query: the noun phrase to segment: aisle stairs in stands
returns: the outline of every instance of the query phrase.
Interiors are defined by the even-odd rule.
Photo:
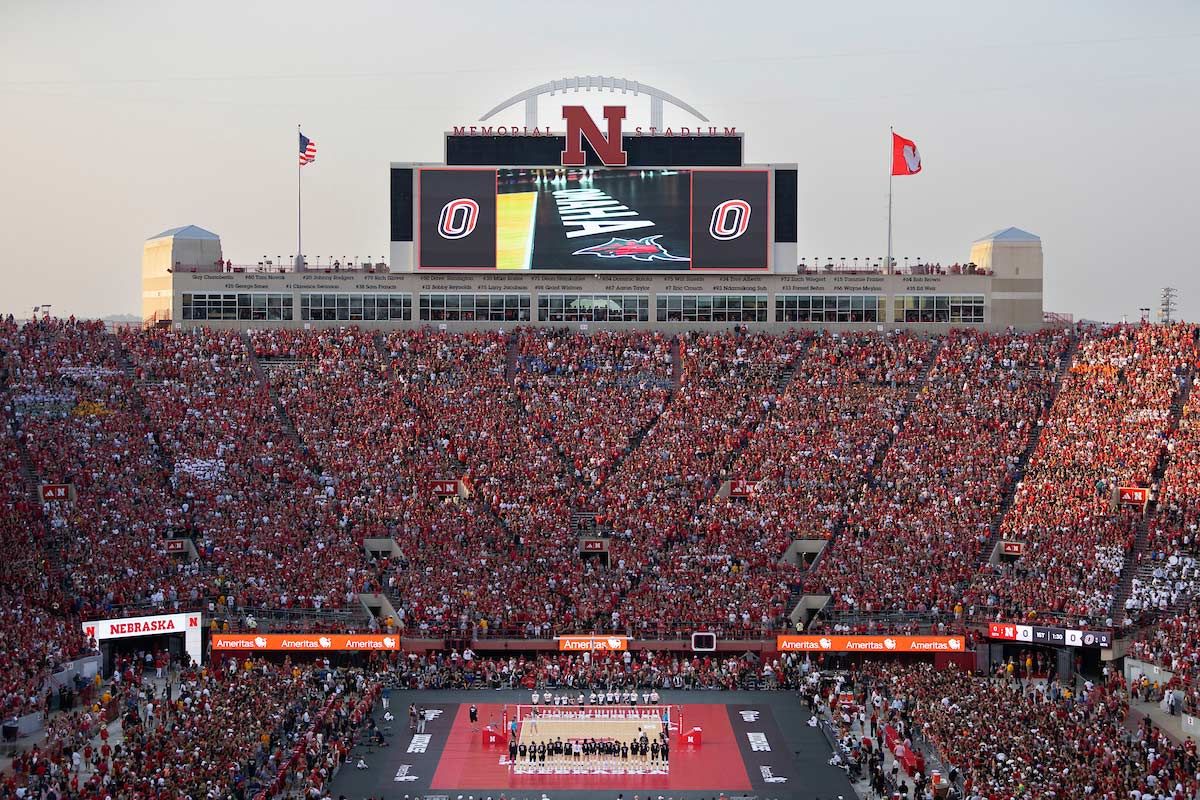
[[[162,445],[158,429],[153,422],[141,392],[147,387],[162,384],[161,380],[138,378],[136,366],[121,344],[118,336],[114,333],[109,333],[110,343],[125,375],[129,378],[133,388],[130,398],[130,404],[133,410],[140,415],[151,438],[150,445],[155,454],[156,459],[166,472],[166,474],[174,474],[174,463]]]
[[[394,361],[385,339],[381,333],[375,333],[371,338],[374,345],[381,358],[385,368],[385,374],[389,380],[395,379],[395,370]]]
[[[1113,621],[1119,621],[1124,610],[1124,604],[1132,592],[1133,580],[1135,576],[1145,579],[1152,577],[1154,564],[1145,558],[1149,544],[1149,526],[1157,509],[1156,502],[1157,498],[1153,492],[1144,513],[1138,518],[1134,543],[1126,558],[1110,612]],[[1189,370],[1179,391],[1172,402],[1167,430],[1173,433],[1177,429],[1194,384],[1195,371]],[[1165,446],[1160,451],[1150,478],[1150,486],[1161,488],[1163,479],[1170,460]]]
[[[752,429],[748,430],[742,440],[726,457],[717,476],[714,476],[714,485],[719,486],[727,479],[739,478],[744,476],[735,476],[730,473],[741,454],[761,429],[777,412],[781,399],[788,390],[795,376],[796,370],[794,364],[806,358],[813,342],[809,338],[797,352],[793,364],[777,370],[772,380],[774,398],[769,408],[762,411],[757,422]]]
[[[1023,479],[1031,458],[1037,449],[1044,426],[1034,424],[1030,431],[1026,446],[1009,477],[1007,487],[991,524],[988,541],[982,547],[975,564],[976,571],[991,558],[1000,539],[1003,520],[1013,505],[1018,486]],[[1072,336],[1069,346],[1056,367],[1056,377],[1051,387],[1048,400],[1050,409],[1057,400],[1062,385],[1070,369],[1079,343],[1078,336]]]
[[[256,354],[248,333],[243,330],[242,335],[252,370],[256,378],[268,391],[269,398],[283,433],[295,443],[303,457],[307,468],[311,474],[318,477],[325,473],[314,452],[300,434],[282,401],[271,379],[271,374],[274,370],[294,367],[298,363],[295,359],[285,358],[260,358]]]
[[[884,462],[892,445],[903,431],[906,422],[921,391],[926,387],[930,373],[945,343],[944,337],[936,337],[917,379],[907,391],[905,406],[894,427],[897,432],[887,431],[883,444],[877,449],[871,462],[865,470],[860,487],[873,487],[880,467]],[[829,599],[827,595],[816,595],[806,592],[804,585],[797,585],[793,590],[789,599],[793,621],[806,625],[815,620],[824,603],[817,605],[812,599],[817,598]],[[806,574],[811,574],[836,544],[845,526],[846,514],[844,510],[860,499],[867,488],[863,488],[858,495],[846,498],[831,531],[829,540],[809,565]]]

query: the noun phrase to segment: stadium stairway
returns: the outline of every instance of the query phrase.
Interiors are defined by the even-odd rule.
[[[1007,486],[998,509],[991,524],[988,540],[981,549],[975,565],[976,572],[990,559],[999,541],[1003,521],[1013,504],[1018,485],[1022,480],[1030,460],[1038,445],[1043,427],[1035,424],[1030,432],[1026,446],[1009,476]],[[1055,380],[1050,390],[1048,410],[1056,401],[1063,382],[1073,361],[1079,341],[1078,336],[1072,336],[1068,348],[1061,358],[1057,367]]]
[[[637,450],[645,437],[655,425],[674,399],[681,380],[680,345],[679,336],[672,336],[670,348],[672,367],[671,381],[667,391],[667,395],[659,412],[649,419],[645,425],[631,436],[628,444],[613,462],[609,470],[609,474],[615,474],[626,457]]]
[[[35,503],[35,515],[44,522],[48,522],[44,507],[41,501],[40,486],[44,481],[29,452],[23,436],[15,418],[6,414],[4,422],[8,427],[15,443],[19,459],[22,488]],[[66,534],[65,528],[45,524],[46,538],[41,541],[48,574],[54,585],[66,588],[69,582],[66,576],[64,557],[66,542],[62,539]],[[7,400],[10,394],[5,386],[0,394]],[[6,406],[12,407],[12,402],[6,402]]]
[[[774,400],[769,409],[762,413],[757,424],[747,434],[737,446],[731,450],[714,480],[715,484],[719,486],[725,478],[732,478],[730,471],[736,463],[741,454],[760,431],[762,426],[775,414],[779,405],[779,401],[788,388],[794,378],[796,370],[794,366],[789,366],[776,371],[772,381],[775,392]],[[805,359],[812,345],[813,339],[807,339],[796,355],[799,360]]]
[[[672,367],[671,380],[674,390],[678,390],[681,386],[682,376],[682,371],[681,354],[682,350],[680,337],[677,335],[672,338],[670,351],[672,363]]]
[[[257,380],[267,388],[270,400],[283,431],[297,446],[304,459],[305,465],[312,474],[319,477],[324,472],[315,454],[300,434],[282,402],[270,376],[268,368],[264,364],[264,360],[257,356],[252,343],[247,332],[243,332],[242,336],[253,372]],[[293,365],[296,361],[289,359],[270,359],[269,364],[270,370]]]
[[[124,373],[129,379],[133,388],[130,397],[130,406],[140,417],[150,435],[150,446],[158,462],[169,476],[174,473],[174,463],[160,443],[159,432],[152,420],[142,396],[142,389],[146,386],[160,384],[162,380],[149,380],[138,377],[136,366],[125,350],[116,334],[109,334],[112,346]]]
[[[1149,526],[1157,509],[1155,492],[1152,491],[1150,500],[1144,513],[1137,521],[1134,544],[1127,556],[1110,611],[1110,617],[1116,621],[1123,613],[1125,603],[1131,594],[1134,576],[1145,580],[1153,574],[1154,565],[1145,559],[1149,541]],[[1177,429],[1194,383],[1195,373],[1189,370],[1179,391],[1172,402],[1170,422],[1167,430],[1172,433]],[[1160,449],[1150,480],[1150,487],[1160,487],[1170,459],[1165,446]]]
[[[926,361],[919,374],[919,379],[912,385],[907,393],[904,408],[895,427],[896,433],[888,431],[882,446],[877,449],[873,459],[864,472],[861,487],[874,487],[877,474],[893,444],[903,430],[916,399],[927,384],[929,375],[945,342],[944,338],[939,337],[934,340]],[[834,547],[845,524],[846,514],[844,509],[861,499],[861,492],[858,496],[846,498],[841,511],[831,530],[829,540],[809,565],[804,575],[810,574],[817,569],[825,555]],[[799,609],[806,597],[828,597],[824,595],[816,595],[805,590],[804,586],[800,585],[794,589],[789,598],[789,604],[794,611]],[[822,609],[815,609],[808,621],[810,623],[818,619]]]
[[[597,531],[596,514],[593,512],[580,510],[573,508],[570,515],[572,532],[580,536],[597,536]]]
[[[505,367],[505,382],[510,385],[514,385],[519,353],[519,334],[515,332],[507,334],[506,358]]]
[[[395,370],[392,355],[387,346],[382,334],[377,333],[372,336],[372,341],[385,366],[385,373],[389,381],[394,380],[395,374]]]
[[[39,486],[44,480],[36,468],[29,453],[19,427],[12,418],[7,418],[6,422],[16,443],[20,464],[20,471],[22,478],[23,488],[32,497],[40,503]]]

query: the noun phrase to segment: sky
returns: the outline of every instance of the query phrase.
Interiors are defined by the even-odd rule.
[[[471,122],[501,100],[549,79],[591,74],[613,75],[654,85],[695,106],[714,122],[744,131],[746,161],[799,163],[799,250],[804,257],[882,257],[886,249],[889,125],[919,144],[924,170],[895,181],[894,254],[947,264],[966,260],[972,240],[1012,225],[1043,237],[1046,309],[1110,321],[1156,305],[1164,285],[1178,288],[1180,316],[1200,321],[1200,258],[1191,249],[1200,227],[1200,4],[1194,0],[1006,2],[657,2],[309,2],[159,2],[3,0],[0,7],[0,244],[0,312],[26,314],[34,304],[53,303],[54,313],[96,316],[140,311],[140,250],[145,239],[167,228],[195,224],[220,234],[226,256],[242,264],[296,252],[296,124],[319,144],[318,162],[304,169],[304,250],[312,257],[381,257],[388,249],[388,166],[391,161],[440,161],[446,129]],[[630,102],[630,124],[646,123],[650,106],[645,98]],[[541,105],[542,124],[553,122],[553,98]],[[522,123],[520,105],[495,122]],[[689,123],[668,110],[667,123]]]

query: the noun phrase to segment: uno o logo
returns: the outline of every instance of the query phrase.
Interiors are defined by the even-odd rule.
[[[475,200],[468,198],[457,198],[446,203],[441,210],[438,223],[438,234],[446,239],[461,239],[471,234],[475,230],[479,215],[479,205]]]
[[[715,207],[710,222],[710,236],[719,241],[729,241],[740,237],[747,231],[751,213],[751,205],[745,201],[738,198],[724,201]]]

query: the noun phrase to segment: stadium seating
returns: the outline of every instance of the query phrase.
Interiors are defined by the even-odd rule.
[[[1013,565],[988,569],[974,581],[965,602],[983,607],[1005,619],[1053,619],[1093,625],[1108,625],[1120,577],[1137,532],[1137,511],[1109,507],[1113,489],[1119,486],[1149,487],[1165,445],[1184,373],[1196,362],[1195,330],[1191,325],[1123,327],[1085,334],[1009,513],[1004,518],[1002,532],[1006,538],[1025,542],[1026,553]]]
[[[363,569],[362,549],[341,522],[333,478],[312,472],[295,438],[285,431],[274,409],[266,383],[255,373],[245,338],[239,333],[211,331],[188,333],[159,329],[151,332],[126,334],[122,341],[135,365],[149,420],[167,458],[174,466],[170,484],[203,555],[202,596],[223,599],[228,607],[337,608],[355,604],[357,593],[372,583]]]
[[[799,595],[831,595],[814,632],[963,632],[984,619],[1059,621],[1101,627],[1116,610],[1138,632],[1129,653],[1172,670],[1188,711],[1200,709],[1198,530],[1200,526],[1200,399],[1188,394],[1198,358],[1194,326],[1131,326],[1022,333],[949,330],[934,337],[895,332],[701,333],[411,330],[107,331],[101,323],[47,319],[21,326],[0,320],[0,380],[6,416],[0,430],[0,638],[0,713],[7,717],[45,707],[49,674],[64,661],[90,651],[80,618],[203,608],[221,629],[248,629],[250,617],[272,615],[273,630],[358,630],[381,625],[359,613],[358,593],[383,591],[397,610],[396,629],[417,638],[549,637],[560,633],[621,632],[639,639],[673,638],[701,628],[729,638],[762,639],[787,629]],[[1117,676],[1074,697],[923,667],[873,664],[857,673],[864,699],[874,687],[903,702],[886,720],[899,733],[916,730],[986,796],[1008,796],[1022,783],[1036,795],[1082,796],[1080,780],[1117,797],[1181,776],[1188,757],[1151,727],[1131,741],[1118,729],[1128,698]],[[356,674],[345,697],[300,691],[322,682],[309,668],[234,664],[184,675],[188,696],[218,698],[173,714],[173,726],[131,725],[129,751],[105,766],[141,793],[160,775],[178,795],[322,787],[375,686]],[[574,692],[602,681],[623,689],[797,687],[803,679],[795,660],[640,652],[628,663],[616,655],[465,656],[453,650],[407,659],[395,668],[402,685],[429,688],[509,686]],[[65,745],[99,722],[86,711],[60,718],[45,752],[48,759],[70,758]],[[1150,515],[1111,504],[1115,486],[1149,487]],[[75,503],[40,504],[33,490],[37,480],[74,484]],[[580,532],[609,538],[609,565],[579,557]],[[783,559],[795,540],[826,541],[813,565]],[[297,722],[331,712],[336,734],[316,743]],[[1041,737],[1015,737],[999,759],[990,728],[1027,730],[1035,719]],[[1021,541],[1025,554],[1007,563],[990,558],[999,539]],[[199,555],[194,561],[165,553],[167,537],[188,537]],[[364,541],[393,538],[399,557],[369,558]],[[727,481],[747,481],[748,497],[723,496]],[[431,487],[445,479],[464,489],[448,497]]]
[[[1148,522],[1148,538],[1144,552],[1138,552],[1137,574],[1132,577],[1130,593],[1124,604],[1126,614],[1125,623],[1148,621],[1158,615],[1180,610],[1200,591],[1200,548],[1197,543],[1200,524],[1200,395],[1190,392],[1178,428],[1170,434],[1166,447],[1166,467],[1156,494],[1155,512]]]
[[[904,738],[925,741],[961,773],[966,797],[1194,797],[1198,788],[1194,752],[1146,722],[1133,734],[1124,726],[1129,698],[1122,677],[1114,672],[1105,683],[1077,688],[1053,682],[1024,687],[1013,677],[978,678],[952,670],[936,670],[929,664],[872,663],[852,676],[856,701],[868,709],[879,731],[889,724],[903,731]]]
[[[923,385],[878,470],[860,496],[851,496],[844,529],[822,558],[807,585],[817,593],[829,593],[835,609],[853,611],[950,611],[959,599],[962,585],[968,581],[990,536],[990,530],[1016,466],[1031,437],[1032,430],[1048,406],[1058,360],[1068,346],[1063,334],[993,335],[960,330],[944,339]]]
[[[179,681],[174,703],[160,703],[152,715],[139,716],[136,697],[132,697],[132,712],[125,710],[121,688],[112,705],[121,709],[123,741],[115,747],[86,744],[96,725],[90,714],[69,715],[70,727],[57,724],[44,744],[14,758],[12,776],[0,778],[0,796],[19,796],[8,792],[37,774],[45,789],[55,788],[60,798],[69,787],[75,796],[254,797],[267,790],[318,791],[328,782],[335,768],[347,755],[370,702],[378,696],[379,684],[359,671],[327,672],[322,663],[299,665],[229,661],[215,668],[185,672]],[[88,761],[79,771],[72,767],[72,752],[81,751]]]
[[[846,499],[858,489],[872,465],[882,453],[903,416],[909,394],[913,392],[929,349],[928,341],[904,334],[881,336],[873,334],[823,335],[813,341],[795,365],[794,373],[776,407],[761,423],[729,472],[732,476],[750,481],[757,487],[749,498],[714,504],[712,511],[722,526],[738,532],[760,527],[768,535],[773,551],[781,553],[793,540],[828,538],[843,518]]]

